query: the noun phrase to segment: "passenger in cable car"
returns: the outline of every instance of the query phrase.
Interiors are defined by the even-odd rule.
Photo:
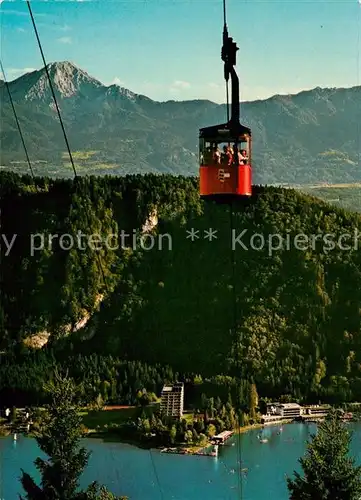
[[[233,157],[234,159],[237,165],[238,165],[242,164],[242,160],[243,158],[240,151],[239,151],[237,146],[235,143],[233,146],[233,152],[234,150]]]
[[[240,163],[241,164],[246,165],[248,162],[248,158],[249,160],[247,153],[247,151],[243,149],[241,152]]]
[[[215,164],[220,164],[221,162],[221,153],[217,145],[215,145],[213,149],[213,160]]]
[[[232,150],[230,146],[225,145],[224,147],[223,145],[222,163],[223,163],[228,166],[230,166],[232,163],[233,158],[233,154]]]

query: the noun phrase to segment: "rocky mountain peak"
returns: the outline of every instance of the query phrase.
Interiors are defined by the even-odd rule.
[[[68,61],[49,63],[47,68],[55,90],[62,98],[71,97],[86,90],[96,89],[103,86],[99,81],[91,77],[84,71],[79,68],[74,64]],[[41,70],[31,73],[32,79],[25,95],[25,100],[31,100],[49,97],[50,88],[47,75],[45,68],[42,68]]]

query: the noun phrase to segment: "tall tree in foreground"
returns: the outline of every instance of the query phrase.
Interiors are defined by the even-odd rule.
[[[320,426],[317,435],[312,435],[312,440],[308,445],[305,457],[299,460],[304,473],[304,477],[294,471],[295,480],[287,479],[287,484],[290,494],[290,500],[361,500],[361,467],[355,466],[353,458],[348,457],[351,434],[340,420],[339,412],[332,410]]]
[[[76,401],[76,392],[73,380],[66,378],[62,378],[56,373],[54,382],[47,384],[45,388],[51,397],[51,402],[43,418],[40,432],[36,439],[40,449],[50,458],[44,459],[38,457],[34,462],[41,475],[41,486],[37,485],[31,476],[22,470],[21,482],[26,494],[26,500],[126,500],[126,497],[118,498],[107,491],[104,487],[100,488],[96,482],[92,483],[85,491],[78,490],[79,479],[88,462],[90,454],[80,444],[80,439],[82,435],[81,426],[82,421]],[[20,495],[21,500],[25,499]]]
[[[249,387],[249,415],[250,419],[255,420],[256,418],[256,409],[258,405],[258,395],[255,383],[251,383]]]

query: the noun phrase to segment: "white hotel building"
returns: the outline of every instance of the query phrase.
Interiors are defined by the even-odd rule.
[[[163,413],[168,416],[181,418],[183,414],[184,404],[184,383],[176,383],[173,385],[164,385],[161,395],[161,403],[160,408]]]

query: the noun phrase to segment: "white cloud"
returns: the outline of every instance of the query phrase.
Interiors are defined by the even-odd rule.
[[[174,89],[185,89],[190,88],[190,83],[183,81],[178,80],[173,82],[172,87]]]
[[[24,16],[28,17],[29,15],[28,11],[20,11],[9,9],[5,9],[1,10],[2,15],[3,14],[9,14],[19,16]],[[36,17],[45,17],[48,15],[44,13],[38,13],[37,12]],[[8,3],[11,0],[7,0]],[[2,3],[1,1],[0,3]]]
[[[21,73],[31,73],[32,71],[36,71],[36,68],[9,68],[6,72],[12,75],[17,75]]]
[[[179,96],[182,92],[183,91],[189,89],[191,86],[189,82],[183,81],[177,80],[176,82],[175,80],[169,88],[169,93],[174,96]]]
[[[4,9],[0,11],[2,12],[0,13],[4,14],[8,14],[20,16],[27,16],[28,14],[29,13],[20,11],[12,10],[8,10]]]
[[[208,88],[209,87],[213,89],[219,89],[220,87],[220,85],[216,83],[212,82],[209,82],[208,84]]]
[[[111,85],[117,85],[123,87],[125,86],[125,82],[120,80],[118,77],[115,77],[111,83]]]
[[[64,26],[59,27],[60,31],[62,31],[67,32],[71,30],[71,27],[69,25],[65,24]]]
[[[36,71],[36,68],[24,68],[20,69],[14,68],[10,68],[6,70],[6,74],[12,77],[16,78],[16,77],[26,73],[30,73],[31,72]]]
[[[71,44],[72,42],[72,41],[71,37],[61,37],[56,40],[59,42],[65,44]]]

